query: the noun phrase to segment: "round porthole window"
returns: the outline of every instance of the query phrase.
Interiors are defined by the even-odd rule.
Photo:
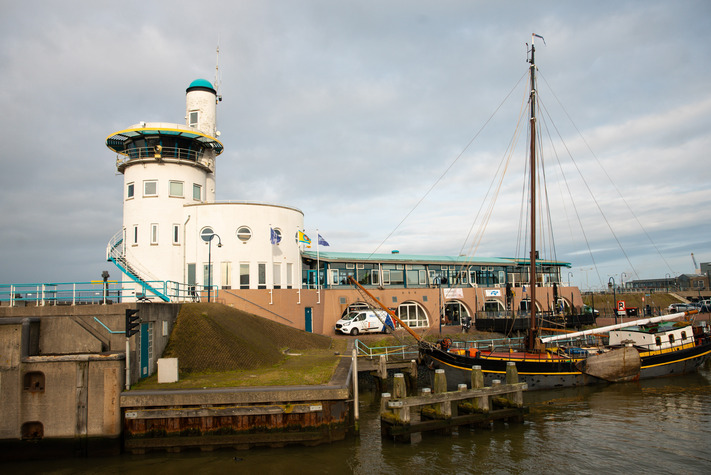
[[[211,227],[206,227],[201,231],[200,235],[201,239],[206,242],[210,241],[215,233]]]
[[[248,227],[244,226],[240,227],[239,227],[236,233],[237,237],[240,241],[245,242],[249,241],[252,236],[252,232],[251,231]]]

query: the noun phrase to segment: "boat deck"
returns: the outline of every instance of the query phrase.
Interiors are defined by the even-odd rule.
[[[539,352],[511,351],[499,351],[477,350],[472,348],[467,350],[461,349],[449,349],[450,353],[458,355],[483,358],[499,360],[521,360],[552,361],[566,361],[582,359],[583,358],[567,355],[561,355],[550,352],[538,353]]]

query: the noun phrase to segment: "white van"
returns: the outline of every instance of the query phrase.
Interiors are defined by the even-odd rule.
[[[335,329],[336,333],[350,334],[354,336],[360,333],[389,333],[394,329],[394,325],[390,315],[383,311],[379,311],[377,315],[374,311],[368,310],[352,311],[336,322]]]

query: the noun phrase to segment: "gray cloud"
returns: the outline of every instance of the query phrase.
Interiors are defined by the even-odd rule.
[[[104,144],[105,136],[139,121],[183,122],[185,88],[196,77],[214,78],[216,43],[220,44],[221,95],[218,121],[226,151],[218,159],[218,199],[269,201],[298,207],[306,213],[307,233],[319,229],[335,250],[372,252],[462,151],[526,71],[526,45],[533,31],[546,37],[547,45],[537,43],[541,97],[611,226],[605,224],[550,121],[550,132],[562,166],[551,153],[547,167],[556,233],[557,258],[573,262],[574,282],[583,283],[583,269],[591,265],[572,204],[577,207],[591,248],[604,250],[596,260],[601,276],[632,272],[608,228],[612,228],[642,278],[691,271],[690,251],[701,261],[709,260],[709,220],[704,217],[711,203],[710,170],[706,165],[711,136],[707,18],[711,9],[709,2],[476,2],[272,1],[248,2],[126,2],[119,7],[74,1],[72,9],[45,1],[5,5],[0,25],[0,124],[3,134],[0,200],[4,226],[0,230],[0,283],[91,280],[110,267],[104,260],[105,244],[121,226],[121,177],[115,174],[114,157]],[[458,254],[513,133],[524,92],[521,86],[425,200],[379,250],[435,254]],[[520,176],[503,182],[497,208],[476,252],[480,255],[509,256],[517,252],[522,163],[520,146],[509,167]],[[557,188],[564,172],[570,190]],[[585,138],[584,143],[565,115],[569,115]],[[664,255],[661,259],[647,237],[647,232]],[[618,189],[635,214],[618,198]]]

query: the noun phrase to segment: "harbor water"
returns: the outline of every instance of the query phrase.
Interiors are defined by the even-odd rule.
[[[46,473],[61,474],[84,473],[119,474],[223,473],[290,474],[408,474],[423,473],[464,474],[487,473],[518,474],[547,472],[568,473],[711,473],[711,366],[708,362],[699,373],[641,382],[527,393],[525,399],[530,411],[523,424],[497,423],[487,430],[461,428],[450,436],[427,434],[407,445],[381,439],[378,415],[378,395],[365,391],[361,403],[361,436],[329,445],[236,451],[161,453],[103,458],[34,461],[6,464],[2,473]]]

